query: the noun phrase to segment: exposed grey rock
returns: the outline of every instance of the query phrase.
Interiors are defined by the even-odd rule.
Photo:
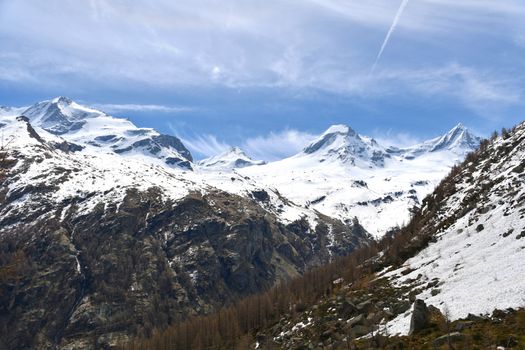
[[[412,315],[411,317],[409,333],[407,334],[411,335],[418,331],[422,330],[428,327],[429,323],[430,312],[426,305],[424,301],[419,299],[416,299],[413,305]]]
[[[439,347],[445,344],[450,341],[451,343],[461,341],[465,339],[465,336],[458,332],[454,332],[449,334],[436,338],[433,342],[434,347]]]
[[[405,312],[410,309],[411,305],[411,303],[407,300],[403,300],[393,306],[393,310],[395,314],[400,314]]]
[[[352,327],[356,325],[360,325],[364,324],[365,320],[365,316],[362,314],[352,318],[347,321],[347,325],[350,327]]]
[[[361,312],[367,313],[368,312],[373,308],[373,304],[371,300],[365,300],[365,301],[357,305],[356,308]]]
[[[349,318],[349,317],[357,312],[357,309],[355,305],[345,300],[345,301],[342,302],[339,308],[339,315],[343,318]]]
[[[362,325],[355,325],[355,326],[351,328],[351,332],[354,336],[355,337],[360,337],[370,333],[370,328]]]
[[[460,332],[464,330],[472,327],[474,323],[473,321],[461,321],[456,324],[456,330]]]

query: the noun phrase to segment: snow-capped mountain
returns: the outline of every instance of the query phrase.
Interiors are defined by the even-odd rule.
[[[266,162],[261,160],[254,160],[247,155],[243,150],[238,147],[232,147],[220,154],[200,161],[197,164],[203,168],[207,169],[222,170],[229,170],[238,168],[242,168],[250,166],[267,164]]]
[[[103,154],[116,156],[117,163],[124,165],[125,157],[150,164],[188,169],[196,168],[196,174],[191,175],[208,185],[220,188],[232,193],[248,193],[240,181],[232,181],[227,173],[240,173],[233,176],[247,178],[259,187],[274,190],[307,211],[316,210],[325,215],[349,222],[355,217],[375,236],[381,236],[388,230],[408,221],[410,209],[435,187],[452,165],[462,160],[465,154],[476,147],[479,140],[460,124],[443,136],[403,149],[383,146],[373,139],[359,134],[347,125],[333,125],[295,156],[267,164],[262,161],[253,160],[240,149],[235,147],[219,155],[200,161],[196,167],[190,153],[177,137],[162,135],[153,129],[137,127],[127,119],[114,117],[102,112],[79,104],[65,97],[59,97],[52,100],[40,102],[28,108],[3,108],[0,112],[0,124],[12,123],[17,115],[25,115],[38,133],[46,136],[65,149],[77,151],[86,156],[97,157]]]
[[[15,111],[27,117],[35,128],[41,128],[50,133],[61,137],[65,140],[85,148],[88,153],[117,153],[128,157],[143,158],[154,162],[191,169],[192,156],[179,139],[170,135],[163,135],[151,128],[138,128],[127,119],[114,117],[97,110],[83,106],[65,97],[59,97],[52,100],[40,102],[22,111],[18,109]]]
[[[323,133],[320,137],[305,148],[300,156],[306,156],[319,162],[339,161],[347,164],[362,167],[383,167],[385,163],[385,159],[390,157],[380,145],[373,139],[357,134],[353,129],[346,125],[333,125]]]
[[[32,301],[10,311],[11,319],[0,318],[0,326],[10,330],[10,342],[21,348],[36,348],[45,343],[67,348],[79,348],[96,335],[86,330],[86,324],[103,336],[98,339],[104,346],[114,345],[130,334],[134,317],[158,320],[154,327],[165,327],[174,310],[182,317],[191,313],[208,312],[225,301],[267,289],[279,280],[299,275],[310,267],[330,261],[334,256],[347,254],[358,245],[372,242],[368,231],[378,238],[392,227],[408,221],[410,208],[421,201],[472,145],[468,131],[459,129],[418,146],[394,152],[346,126],[333,126],[296,156],[259,166],[238,148],[194,166],[191,154],[177,138],[160,134],[152,129],[138,128],[130,122],[78,104],[66,98],[57,98],[22,109],[4,108],[0,109],[0,127],[6,146],[0,152],[0,237],[11,242],[5,246],[21,247],[27,254],[29,273],[13,279],[12,298],[22,298],[32,292]],[[44,310],[36,316],[34,310]]]
[[[373,247],[343,259],[340,264],[327,266],[309,276],[304,276],[297,285],[310,285],[325,277],[325,283],[319,285],[319,291],[333,288],[333,292],[319,292],[297,312],[292,314],[286,310],[275,317],[256,336],[251,347],[288,349],[321,347],[343,349],[382,349],[391,348],[424,349],[507,349],[518,348],[525,343],[523,318],[525,314],[525,202],[525,121],[511,130],[503,131],[501,136],[484,141],[449,173],[414,212],[409,224],[381,240]],[[304,298],[302,292],[290,297],[290,303]],[[267,304],[272,305],[282,297],[278,292]],[[232,307],[239,309],[244,305],[238,303]],[[268,296],[260,295],[261,300]]]
[[[362,225],[371,233],[378,238],[390,229],[408,222],[411,208],[429,194],[454,164],[462,161],[466,153],[475,149],[480,139],[474,136],[460,124],[444,135],[405,149],[395,149],[391,147],[384,147],[371,138],[360,135],[346,125],[334,125],[297,155],[262,166],[240,169],[239,172],[273,188],[297,204],[317,210],[326,215],[344,220],[350,220],[357,217]]]
[[[462,158],[478,146],[482,138],[472,134],[464,125],[460,123],[447,133],[441,136],[410,147],[404,148],[389,147],[387,150],[390,154],[402,156],[405,159],[409,160],[425,154],[445,151]]]

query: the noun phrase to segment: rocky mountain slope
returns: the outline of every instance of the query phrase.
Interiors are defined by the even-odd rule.
[[[346,125],[334,125],[295,156],[265,165],[262,161],[251,160],[241,149],[235,147],[220,155],[194,163],[190,153],[176,137],[160,134],[152,129],[138,128],[126,119],[113,117],[91,108],[80,105],[62,96],[49,101],[44,101],[27,108],[4,108],[0,113],[0,123],[8,124],[18,115],[26,115],[34,127],[42,129],[65,148],[73,148],[81,155],[95,159],[103,154],[117,163],[116,168],[127,167],[123,163],[127,159],[137,160],[137,168],[146,163],[194,171],[186,177],[209,186],[217,187],[231,193],[251,196],[251,189],[246,189],[246,183],[285,197],[295,210],[286,210],[292,221],[304,214],[316,211],[350,224],[355,217],[374,237],[381,237],[385,232],[408,222],[411,208],[429,194],[454,164],[461,161],[468,152],[476,148],[480,140],[460,124],[444,135],[417,145],[403,149],[383,146],[373,139],[359,134]],[[112,166],[111,161],[102,161],[102,167]]]
[[[294,204],[275,191],[259,186],[253,181],[237,174],[215,174],[212,179],[183,167],[167,167],[164,160],[140,151],[138,156],[115,152],[112,147],[100,147],[90,144],[104,129],[90,129],[94,124],[106,120],[114,125],[114,118],[98,114],[72,118],[62,104],[78,109],[75,104],[68,101],[54,100],[46,106],[57,105],[68,122],[60,121],[67,129],[59,129],[46,113],[26,113],[31,117],[22,117],[4,109],[1,129],[6,141],[0,154],[1,171],[0,196],[0,260],[2,268],[0,275],[0,343],[2,348],[75,349],[113,346],[134,334],[147,334],[154,328],[161,328],[190,314],[208,312],[221,305],[270,287],[280,280],[300,275],[309,267],[326,263],[335,256],[347,254],[357,246],[370,241],[368,234],[358,223],[348,224]],[[136,143],[134,136],[122,132],[127,137],[119,142]],[[126,130],[133,130],[132,124],[126,124]],[[164,152],[175,152],[170,146]],[[151,141],[156,134],[148,134]]]
[[[382,273],[396,285],[407,285],[407,280],[414,284],[418,292],[416,297],[442,310],[447,309],[451,319],[465,318],[468,314],[485,314],[497,309],[524,307],[525,267],[521,262],[525,259],[525,122],[510,132],[506,130],[501,137],[483,145],[479,153],[468,158],[464,166],[455,170],[453,176],[446,185],[450,187],[448,195],[434,204],[423,206],[423,214],[436,216],[428,229],[434,231],[435,241],[398,269]],[[404,315],[388,324],[392,333],[407,334],[408,317]]]

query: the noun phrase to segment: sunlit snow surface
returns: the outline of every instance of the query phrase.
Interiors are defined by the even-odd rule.
[[[340,126],[332,126],[325,134],[328,143],[313,153],[303,152],[293,157],[261,166],[240,169],[239,172],[278,190],[282,194],[297,204],[313,208],[326,215],[344,220],[357,217],[362,225],[375,237],[380,237],[389,229],[406,224],[410,214],[409,210],[431,192],[454,164],[460,162],[471,147],[459,144],[448,144],[449,148],[429,153],[430,144],[437,144],[442,141],[438,138],[395,154],[390,154],[373,140],[353,133],[348,135],[348,127]],[[378,165],[371,160],[374,153],[384,156],[384,165]],[[340,151],[345,149],[354,151],[364,150],[356,157]],[[406,157],[413,153],[419,153],[416,157]],[[455,132],[454,128],[445,138]],[[319,144],[318,140],[311,145]],[[335,136],[330,132],[336,132]]]
[[[525,148],[525,124],[518,130],[515,138],[521,138],[521,144],[500,160],[490,165],[490,170],[483,173],[489,176],[491,180],[502,180],[490,189],[488,196],[479,201],[478,208],[492,208],[484,214],[472,210],[439,235],[437,243],[432,243],[398,270],[385,274],[397,284],[402,284],[421,275],[423,281],[430,281],[435,278],[439,279],[438,294],[432,296],[429,288],[417,296],[428,304],[435,306],[443,311],[448,310],[452,320],[466,317],[469,313],[476,314],[490,313],[495,309],[525,307],[525,174],[512,171],[524,160]],[[473,183],[462,182],[458,186],[458,192],[447,201],[447,208],[442,218],[449,217],[460,210],[462,200],[475,185],[483,182],[479,169],[485,165],[486,161],[476,166]],[[390,334],[407,334],[409,325],[410,312],[390,322],[387,328]],[[415,269],[404,277],[400,272],[408,268]],[[499,139],[495,146],[514,141]]]
[[[459,126],[444,136],[404,150],[383,148],[372,139],[358,135],[346,126],[334,126],[298,155],[277,162],[238,169],[228,166],[222,169],[194,166],[194,171],[167,166],[162,159],[145,154],[139,150],[124,155],[113,152],[111,148],[89,144],[95,137],[111,134],[121,138],[122,146],[140,140],[140,132],[156,136],[156,130],[144,129],[134,133],[129,131],[138,129],[129,121],[108,116],[100,112],[70,103],[76,114],[79,110],[90,115],[81,129],[59,136],[48,132],[38,126],[33,126],[44,142],[30,136],[25,122],[15,120],[25,109],[0,108],[0,131],[3,145],[19,158],[8,190],[15,191],[34,184],[57,185],[56,190],[45,193],[46,199],[59,203],[71,198],[85,198],[78,202],[79,212],[87,212],[99,203],[119,203],[130,188],[145,189],[159,187],[165,197],[177,201],[191,192],[207,193],[217,189],[247,197],[254,191],[265,190],[269,196],[269,202],[260,204],[286,223],[305,217],[314,228],[319,212],[345,221],[356,217],[367,230],[377,237],[390,228],[408,222],[410,208],[429,194],[455,163],[461,161],[472,145],[464,128]],[[417,296],[443,310],[446,306],[452,318],[464,317],[469,313],[486,313],[494,309],[525,305],[525,238],[515,239],[525,228],[524,214],[518,210],[524,203],[523,175],[512,171],[523,159],[524,150],[520,148],[502,162],[489,165],[491,178],[502,178],[482,205],[495,207],[483,214],[468,213],[439,235],[438,240],[409,261],[402,269],[387,273],[396,284],[421,275],[424,280],[440,279],[439,292],[433,297],[428,289]],[[463,198],[473,184],[464,182],[458,185],[458,193],[449,200],[443,218],[457,211]],[[29,194],[10,204],[0,215],[5,215],[8,211],[27,210],[29,202],[37,206],[42,198]],[[387,324],[389,333],[407,334],[410,312]],[[85,146],[82,151],[66,153],[51,146],[65,140]],[[400,272],[408,267],[416,270],[403,277]],[[72,111],[65,109],[62,114],[76,118]],[[480,223],[485,227],[480,232],[476,229]],[[504,238],[509,229],[514,230]]]

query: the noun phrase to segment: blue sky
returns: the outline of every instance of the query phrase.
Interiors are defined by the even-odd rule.
[[[267,0],[263,1],[213,0],[84,0],[0,0],[0,105],[26,105],[62,94],[118,116],[128,117],[137,124],[180,136],[198,158],[216,153],[230,145],[240,145],[256,158],[274,159],[292,154],[333,123],[346,123],[358,131],[389,143],[405,144],[442,134],[460,121],[484,136],[493,130],[511,126],[525,119],[525,2],[521,0],[369,0]]]

